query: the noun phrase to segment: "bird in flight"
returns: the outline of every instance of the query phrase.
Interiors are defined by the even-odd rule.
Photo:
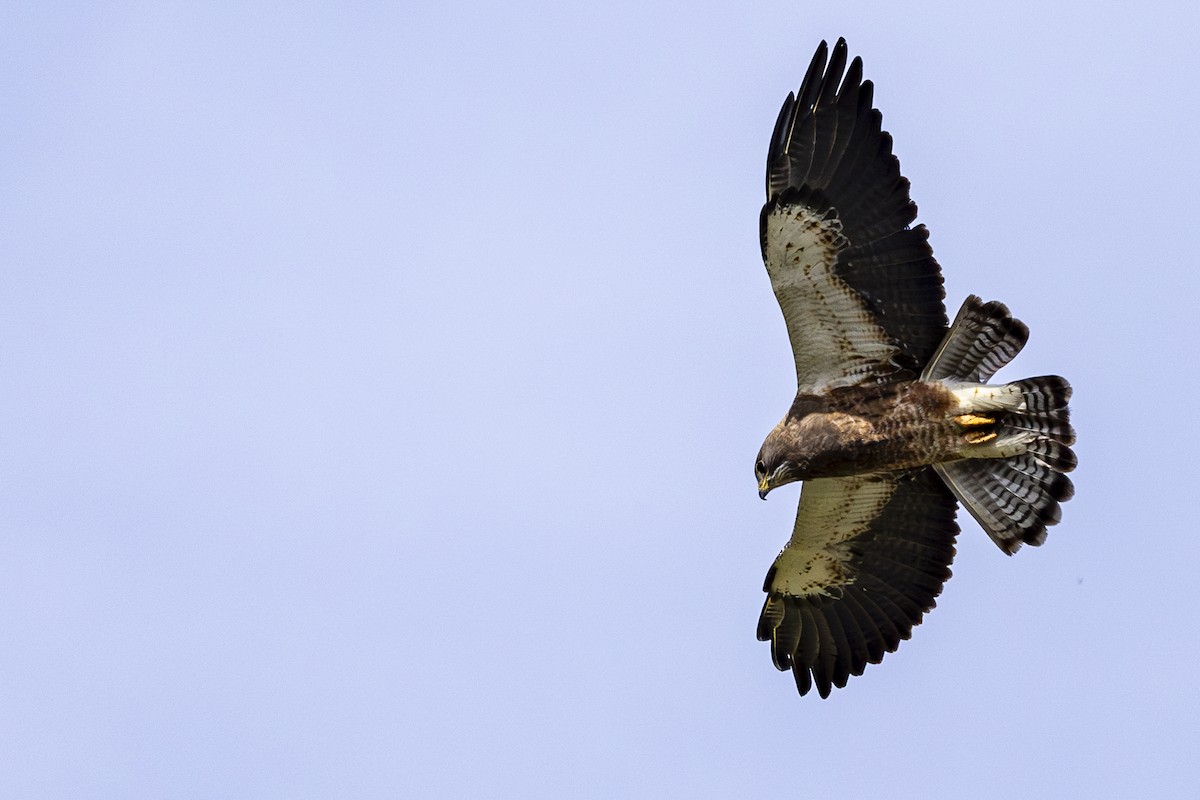
[[[1049,375],[996,385],[987,381],[1022,350],[1030,332],[1003,304],[969,295],[951,324],[947,317],[941,273],[923,225],[910,227],[918,212],[873,102],[873,85],[863,79],[860,57],[847,64],[847,44],[841,38],[831,50],[821,42],[797,93],[787,96],[770,141],[760,232],[763,259],[788,330],[795,361],[797,393],[785,416],[767,436],[754,465],[760,497],[786,483],[804,481],[792,537],[767,573],[757,638],[769,642],[775,667],[792,672],[801,696],[815,687],[822,698],[895,650],[932,607],[951,571],[960,502],[1004,553],[1013,554],[1022,544],[1041,545],[1074,489],[1067,475],[1076,465],[1068,406],[1072,388],[1064,378]]]

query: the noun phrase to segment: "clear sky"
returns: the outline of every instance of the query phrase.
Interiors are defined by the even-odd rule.
[[[1200,623],[1196,371],[1200,7],[1193,3],[514,3],[4,4],[0,11],[0,797],[24,798],[587,797],[1185,797],[1200,788]],[[765,572],[791,531],[796,487],[758,499],[751,466],[763,436],[788,407],[795,384],[785,331],[757,250],[767,136],[819,40],[843,35],[862,58],[944,273],[952,313],[968,292],[1005,301],[1033,330],[1029,347],[1000,377],[1063,373],[1074,383],[1078,490],[1046,545],[1005,558],[965,514],[953,579],[912,640],[827,700],[800,696],[754,635]]]

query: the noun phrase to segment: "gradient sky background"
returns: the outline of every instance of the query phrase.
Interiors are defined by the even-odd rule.
[[[1057,797],[1185,797],[1200,788],[1200,625],[1196,373],[1200,6],[1194,3],[737,3],[115,4],[4,3],[0,19],[0,589],[0,795],[7,797]],[[757,250],[766,144],[781,100],[797,84],[817,42],[843,35],[862,58],[945,274],[951,313],[968,292],[1006,301],[1034,336],[1004,378],[1061,371],[1075,384],[1079,491],[1045,547],[1005,558],[967,517],[951,582],[912,640],[828,700],[800,697],[754,636],[764,573],[791,531],[796,488],[758,500],[751,467],[761,439],[787,408],[795,384],[784,327]]]

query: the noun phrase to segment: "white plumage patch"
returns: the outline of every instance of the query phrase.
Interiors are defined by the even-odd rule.
[[[798,385],[802,391],[814,392],[829,387],[856,384],[873,375],[889,373],[898,351],[856,291],[834,273],[833,266],[839,253],[848,246],[837,217],[818,214],[801,204],[774,207],[765,220],[764,260],[775,293],[784,315],[794,354]]]
[[[1021,413],[1027,410],[1026,397],[1020,384],[991,385],[976,383],[940,381],[951,393],[957,404],[951,413],[957,415],[989,414],[995,412],[1006,412]],[[960,455],[969,458],[1004,458],[1025,453],[1028,447],[1038,438],[1036,433],[1020,429],[1006,429],[998,436],[964,448]],[[953,486],[952,479],[942,470],[938,470],[945,480]]]
[[[774,578],[768,590],[794,596],[804,596],[836,594],[836,588],[853,582],[854,578],[849,565],[851,556],[849,543],[867,530],[891,497],[895,489],[895,479],[882,475],[861,475],[848,477],[816,479],[804,482],[799,508],[792,537],[777,560]]]
[[[1026,411],[1026,405],[1022,387],[1016,384],[991,385],[980,383],[941,381],[954,397],[957,402],[957,407],[953,413],[962,414],[992,411]]]

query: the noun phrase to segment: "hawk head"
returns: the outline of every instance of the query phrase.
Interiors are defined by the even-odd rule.
[[[845,413],[831,412],[814,403],[802,403],[798,400],[789,413],[766,437],[755,463],[755,472],[761,498],[765,499],[770,490],[788,483],[815,478],[852,474],[856,450],[870,439],[870,425]]]
[[[755,463],[755,474],[758,484],[760,498],[765,500],[770,490],[788,483],[803,479],[807,464],[797,447],[793,446],[794,432],[787,430],[787,419],[775,427],[767,437],[760,450]]]

